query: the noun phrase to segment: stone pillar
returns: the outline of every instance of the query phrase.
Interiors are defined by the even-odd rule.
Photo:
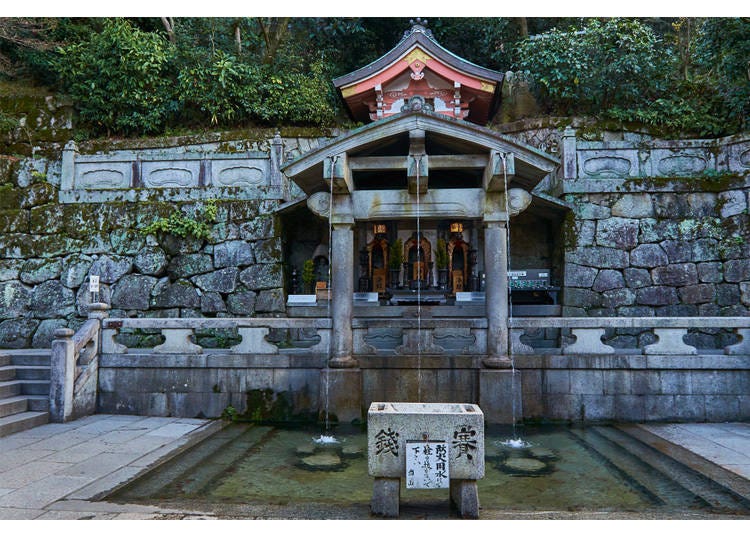
[[[485,266],[486,282],[485,286],[486,312],[488,324],[487,339],[487,358],[483,361],[486,366],[492,368],[506,368],[511,366],[510,360],[508,356],[508,327],[509,309],[508,290],[506,221],[493,221],[486,224],[484,241],[485,253]]]
[[[60,328],[54,331],[55,338],[52,343],[50,369],[50,421],[60,423],[70,420],[73,407],[73,393],[75,377],[75,344],[72,337],[76,333],[70,328]]]
[[[577,143],[575,130],[570,127],[566,127],[563,133],[562,140],[562,150],[563,178],[568,179],[572,179],[577,178]]]
[[[76,143],[72,140],[66,143],[66,144],[62,153],[62,163],[61,186],[61,190],[71,190],[74,188],[75,168],[75,161],[78,149]]]
[[[273,192],[284,200],[288,200],[288,188],[284,188],[285,185],[281,170],[283,159],[283,141],[278,130],[272,139],[270,143],[271,148],[270,153],[270,186]]]
[[[332,282],[331,294],[332,330],[331,339],[332,353],[329,365],[335,368],[349,368],[358,366],[357,361],[352,357],[353,343],[352,321],[353,309],[354,278],[353,274],[354,266],[354,246],[353,223],[334,223],[332,230],[332,249],[331,260]]]

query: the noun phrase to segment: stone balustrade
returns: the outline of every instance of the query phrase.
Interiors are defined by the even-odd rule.
[[[570,181],[566,183],[565,192],[585,191],[591,193],[598,187],[602,191],[610,191],[629,179],[652,177],[693,177],[710,176],[717,173],[734,174],[746,174],[750,168],[750,138],[746,135],[733,136],[715,139],[691,140],[587,141],[576,138],[574,130],[566,129],[562,137],[563,175],[564,179],[578,179],[583,182]],[[667,191],[672,187],[665,184],[661,187]],[[592,183],[588,179],[599,181]]]
[[[101,323],[107,316],[108,304],[94,303],[89,305],[89,319],[76,331],[66,328],[56,329],[51,351],[50,418],[53,422],[66,422],[95,412],[98,381],[98,358],[101,346]]]
[[[160,330],[165,341],[149,350],[156,354],[201,354],[205,349],[194,341],[196,330],[228,329],[232,330],[236,329],[241,341],[229,349],[230,354],[258,354],[263,355],[283,353],[290,350],[272,342],[267,339],[270,330],[291,330],[312,329],[316,331],[319,341],[315,344],[304,349],[311,354],[325,354],[329,352],[331,324],[330,319],[320,318],[314,319],[292,318],[126,318],[104,320],[102,336],[102,354],[115,354],[128,353],[130,349],[116,340],[117,335],[124,329],[139,330]]]
[[[666,356],[673,355],[687,356],[698,354],[700,350],[682,340],[691,329],[733,330],[739,340],[721,349],[726,355],[750,355],[750,317],[534,317],[524,318],[516,317],[509,320],[513,354],[558,353],[565,355],[607,355],[622,353]],[[326,318],[130,318],[127,319],[104,319],[102,333],[102,354],[128,353],[129,348],[115,340],[122,330],[160,330],[165,342],[145,350],[158,354],[201,354],[205,349],[194,341],[197,330],[230,329],[236,330],[241,342],[229,348],[229,353],[268,355],[301,350],[291,349],[268,340],[269,330],[314,330],[319,340],[304,350],[312,354],[325,354],[329,352],[331,321]],[[354,355],[394,354],[399,355],[450,355],[455,354],[482,355],[487,352],[487,321],[483,318],[389,318],[355,318],[352,323]],[[617,349],[603,342],[602,338],[608,329],[638,330],[652,332],[655,342],[637,348]],[[560,346],[551,348],[537,348],[521,340],[526,332],[548,328],[564,330]]]
[[[516,354],[531,354],[538,350],[522,342],[521,338],[527,330],[547,328],[569,329],[575,341],[552,351],[559,351],[563,354],[613,354],[617,350],[601,341],[606,328],[652,330],[657,341],[642,348],[621,350],[630,353],[653,355],[698,355],[698,349],[684,342],[683,337],[687,334],[689,329],[725,329],[734,330],[739,337],[739,342],[722,348],[726,355],[750,355],[750,317],[548,317],[546,318],[514,318],[510,319],[512,352]]]
[[[481,355],[487,353],[487,335],[488,323],[486,318],[421,318],[355,318],[352,322],[354,355],[371,355],[386,351],[392,351],[399,355],[409,355],[426,354],[430,355],[453,354],[472,354]]]

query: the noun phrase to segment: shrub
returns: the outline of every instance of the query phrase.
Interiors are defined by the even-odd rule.
[[[174,54],[174,47],[158,34],[141,31],[122,19],[106,20],[101,32],[93,34],[89,40],[68,45],[59,49],[60,55],[55,65],[65,89],[75,101],[79,117],[97,132],[119,132],[129,134],[151,133],[161,131],[169,117],[176,111],[177,103],[174,92],[174,83],[170,75],[170,63]]]

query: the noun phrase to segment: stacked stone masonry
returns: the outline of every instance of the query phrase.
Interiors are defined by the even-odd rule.
[[[0,162],[0,348],[48,347],[56,327],[77,328],[83,321],[90,298],[87,287],[89,275],[100,275],[102,286],[100,298],[112,304],[112,316],[246,316],[283,313],[286,284],[282,230],[273,210],[300,193],[278,175],[278,164],[317,148],[323,138],[274,138],[269,132],[264,140],[179,145],[170,139],[170,147],[133,148],[88,156],[75,153],[89,174],[95,161],[122,161],[125,156],[152,162],[201,161],[202,181],[213,184],[208,172],[225,169],[209,159],[213,153],[266,161],[258,166],[272,175],[263,177],[251,199],[239,199],[237,187],[211,191],[221,196],[216,221],[211,223],[211,238],[205,241],[143,234],[142,228],[177,209],[198,219],[209,198],[194,194],[198,188],[114,189],[100,192],[84,187],[89,202],[74,202],[75,196],[62,195],[66,163],[62,151],[32,158],[5,156]],[[558,195],[573,208],[558,232],[563,248],[564,267],[560,283],[563,316],[747,316],[750,304],[750,189],[746,178],[750,153],[745,138],[702,142],[673,142],[672,157],[654,141],[642,158],[658,171],[671,159],[673,176],[634,177],[618,168],[618,159],[605,160],[606,153],[628,155],[647,143],[643,135],[604,133],[601,142],[578,142],[573,177],[554,177],[543,183],[547,193]],[[560,128],[532,129],[511,134],[526,141],[538,141],[546,150],[558,152],[572,137]],[[621,331],[607,334],[610,345],[632,347],[648,343],[649,334]],[[689,334],[691,345],[720,348],[728,335],[712,329]],[[719,156],[697,173],[692,168],[712,146]],[[273,146],[283,147],[273,166]],[[523,243],[535,238],[519,236]],[[552,330],[543,337],[557,337]],[[676,165],[687,161],[685,170]]]

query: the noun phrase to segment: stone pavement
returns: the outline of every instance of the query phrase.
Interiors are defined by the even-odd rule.
[[[103,494],[146,470],[156,462],[173,456],[222,427],[223,422],[195,419],[98,414],[67,423],[48,424],[0,438],[0,520],[42,519],[51,520],[76,519],[176,519],[212,517],[201,512],[179,512],[143,505],[126,505],[97,501]]]
[[[98,414],[65,424],[47,424],[0,439],[0,521],[37,519],[52,520],[97,519],[215,519],[223,516],[214,512],[159,508],[155,506],[112,503],[98,500],[108,492],[160,462],[172,457],[221,428],[224,423],[210,420]],[[750,423],[712,423],[623,425],[643,432],[639,438],[750,499]],[[482,517],[499,520],[504,512],[483,512]]]

